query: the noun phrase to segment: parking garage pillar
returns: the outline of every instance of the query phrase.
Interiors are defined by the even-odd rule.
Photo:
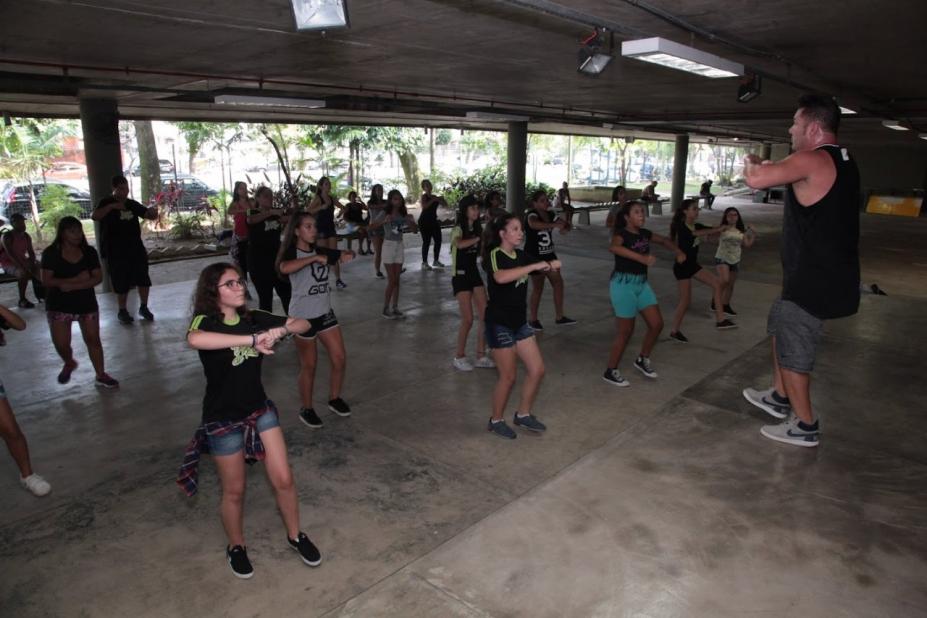
[[[507,210],[519,216],[523,213],[525,205],[525,188],[527,153],[527,122],[509,122],[508,126],[507,141],[507,183],[506,194]]]
[[[101,99],[81,98],[79,103],[80,115],[84,144],[84,148],[92,207],[96,205],[101,199],[111,194],[112,190],[111,183],[113,175],[122,174],[121,148],[118,127],[118,113],[117,104],[114,99]],[[103,269],[103,291],[108,293],[111,289],[105,259],[102,263]],[[94,226],[97,248],[100,249],[101,230],[99,222],[94,222]]]
[[[689,137],[687,134],[681,134],[676,136],[672,182],[672,196],[671,200],[672,212],[676,210],[682,202],[685,197],[685,186]]]

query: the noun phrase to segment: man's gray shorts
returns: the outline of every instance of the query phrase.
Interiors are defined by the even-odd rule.
[[[775,337],[776,355],[780,367],[800,373],[812,373],[817,349],[823,330],[823,321],[809,313],[792,301],[777,299],[772,305],[768,318],[767,333]]]

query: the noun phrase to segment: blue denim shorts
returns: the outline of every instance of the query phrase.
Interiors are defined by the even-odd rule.
[[[207,435],[207,441],[209,450],[212,455],[222,456],[235,454],[244,449],[244,429],[240,428],[220,436],[213,436]],[[280,425],[277,415],[274,411],[268,411],[259,417],[256,424],[257,430],[259,434],[279,426]]]
[[[526,323],[515,330],[505,326],[489,322],[485,322],[485,329],[486,343],[490,349],[500,349],[513,347],[518,342],[533,336],[535,331]]]

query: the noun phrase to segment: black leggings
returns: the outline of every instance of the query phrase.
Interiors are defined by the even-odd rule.
[[[276,273],[273,262],[267,263],[255,263],[252,255],[249,261],[251,279],[257,291],[259,302],[259,308],[264,311],[271,312],[273,305],[273,293],[275,290],[283,306],[284,313],[287,314],[292,292],[289,280],[281,277]]]
[[[425,221],[419,220],[419,229],[422,239],[422,261],[427,263],[429,246],[433,240],[434,248],[433,253],[434,257],[434,261],[438,261],[441,245],[442,236],[440,224],[436,221]]]

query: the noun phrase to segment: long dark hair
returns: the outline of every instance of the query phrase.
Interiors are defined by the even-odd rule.
[[[468,217],[467,212],[470,206],[480,206],[477,198],[472,194],[468,194],[459,200],[456,220],[456,224],[461,228],[464,238],[468,238],[479,237],[482,233],[482,227],[479,216],[473,223],[472,228]]]
[[[694,205],[697,205],[698,200],[694,199],[684,199],[674,212],[670,227],[670,238],[675,242],[682,225],[685,225],[686,211]]]
[[[198,278],[192,301],[192,312],[194,316],[201,315],[222,319],[223,315],[219,305],[219,282],[223,274],[229,270],[235,271],[240,279],[244,279],[244,273],[237,265],[225,262],[211,264],[203,269]],[[237,308],[238,315],[249,317],[250,313],[245,304]]]
[[[243,186],[247,187],[247,183],[243,181],[236,181],[233,188],[231,200],[231,204],[236,203],[240,199],[238,191],[239,186]],[[247,195],[246,197],[243,199],[247,199]]]
[[[492,207],[492,202],[494,197],[498,197],[501,202],[501,197],[502,197],[500,192],[496,190],[490,190],[486,195],[484,199],[484,206],[487,210]]]
[[[280,271],[280,266],[287,252],[296,242],[297,238],[295,232],[304,219],[309,218],[315,219],[315,217],[307,211],[300,210],[294,213],[290,218],[285,228],[282,241],[278,250],[275,262],[275,271],[282,277],[289,277],[285,275]]]
[[[642,208],[644,207],[642,202],[638,200],[632,200],[621,205],[616,213],[613,229],[613,236],[627,227],[627,219],[632,209],[637,206]]]
[[[384,200],[383,195],[383,186],[380,184],[374,184],[371,188],[370,200],[368,200],[368,205],[371,203],[378,205]],[[380,196],[376,198],[377,189],[379,189]]]
[[[401,201],[398,211],[399,214],[404,217],[408,214],[404,197],[400,191],[395,189],[389,191],[386,201],[385,213],[386,212],[388,216],[393,216],[398,213],[394,211],[394,207],[392,203],[392,199],[394,195],[399,197]]]
[[[541,189],[534,191],[531,195],[529,199],[530,204],[535,204],[539,200],[541,196],[548,196],[547,191]]]
[[[727,207],[722,216],[721,225],[727,225],[727,217],[728,213],[732,211],[737,213],[738,217],[735,226],[739,231],[743,232],[747,231],[741,215],[738,209],[734,207]]]
[[[620,193],[625,191],[625,187],[618,184],[613,190],[611,196],[611,202],[618,202]]]
[[[316,185],[315,192],[317,196],[321,197],[321,188],[323,184],[327,181],[329,184],[329,197],[331,197],[332,191],[331,181],[328,177],[322,176],[324,177],[320,177]]]
[[[56,231],[56,235],[51,245],[60,252],[63,241],[63,233],[68,230],[73,229],[78,229],[82,232],[80,245],[81,251],[84,253],[89,246],[86,237],[83,233],[83,228],[80,220],[72,216],[64,216],[59,222]]]
[[[256,189],[254,193],[255,205],[259,207],[258,198],[266,193],[270,194],[271,198],[271,208],[275,207],[274,206],[273,201],[274,196],[273,192],[269,187],[265,186],[261,186]]]
[[[515,215],[509,212],[506,212],[490,220],[483,232],[482,245],[482,258],[485,264],[489,258],[491,251],[501,245],[500,233],[512,219],[516,219]]]

